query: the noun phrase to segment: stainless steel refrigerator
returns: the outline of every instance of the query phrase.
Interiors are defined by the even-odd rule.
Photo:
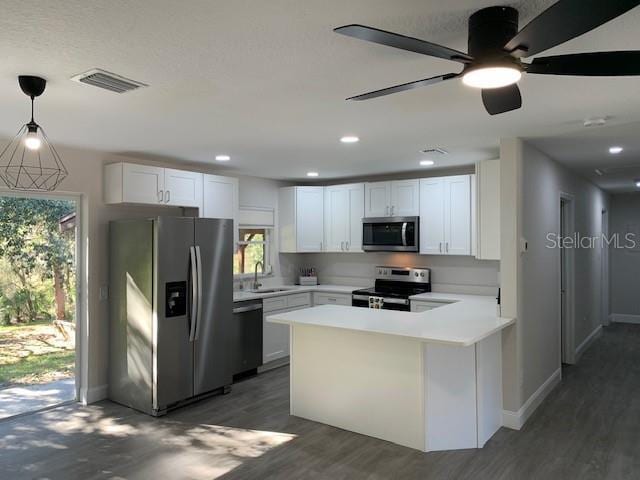
[[[153,415],[162,415],[169,409],[219,390],[227,391],[232,381],[230,339],[233,302],[233,220],[178,217],[159,217],[146,220],[122,220],[110,222],[110,348],[109,397],[114,401]]]

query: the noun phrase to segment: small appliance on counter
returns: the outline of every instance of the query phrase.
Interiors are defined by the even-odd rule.
[[[299,286],[313,286],[318,285],[318,280],[315,268],[301,268],[299,274]]]
[[[410,311],[410,304],[409,297],[431,291],[430,269],[424,268],[377,266],[375,286],[368,289],[357,290],[352,293],[352,306],[375,308],[404,311]]]

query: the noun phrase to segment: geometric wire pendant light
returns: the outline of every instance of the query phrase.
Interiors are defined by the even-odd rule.
[[[15,190],[28,190],[51,191],[55,190],[68,174],[58,153],[49,141],[43,128],[34,121],[34,98],[39,96],[44,92],[46,85],[46,80],[36,76],[18,76],[19,84],[23,92],[31,98],[31,120],[20,128],[18,132],[0,154],[0,177],[9,188]]]

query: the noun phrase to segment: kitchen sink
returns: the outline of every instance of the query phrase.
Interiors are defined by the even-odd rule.
[[[295,288],[266,288],[264,289],[256,289],[248,290],[252,293],[274,293],[295,290]]]

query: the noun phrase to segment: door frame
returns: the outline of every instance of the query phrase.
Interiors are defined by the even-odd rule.
[[[89,331],[88,324],[88,279],[87,258],[88,250],[88,227],[87,208],[85,195],[70,193],[23,191],[10,190],[0,186],[0,196],[7,196],[19,198],[35,198],[49,200],[64,200],[73,201],[76,206],[76,243],[75,247],[76,265],[76,298],[75,313],[76,317],[75,340],[75,400],[86,404],[86,394],[88,383],[88,339],[87,335]]]
[[[575,246],[564,250],[564,256],[559,250],[558,273],[558,286],[562,288],[563,271],[565,275],[565,315],[563,316],[562,294],[560,291],[559,302],[559,319],[558,326],[560,353],[560,363],[575,364],[575,314],[574,310],[575,300],[574,284],[575,280]],[[575,199],[573,195],[560,191],[559,200],[558,232],[562,236],[565,232],[571,235],[575,233]],[[561,335],[564,328],[565,336]],[[565,205],[564,210],[561,204]],[[564,224],[564,232],[562,228]]]
[[[605,326],[610,325],[610,315],[609,311],[610,307],[610,293],[609,246],[608,242],[604,241],[605,238],[608,239],[609,233],[609,211],[603,207],[601,215],[601,232],[602,230],[601,260],[601,319],[600,323]]]

